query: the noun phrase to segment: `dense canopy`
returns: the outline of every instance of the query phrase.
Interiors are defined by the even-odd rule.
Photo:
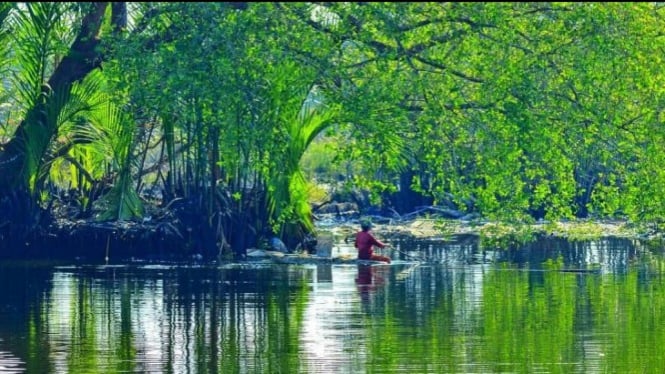
[[[312,200],[317,184],[369,197],[369,203],[406,212],[425,202],[493,219],[518,220],[588,217],[658,222],[665,217],[665,130],[663,119],[665,11],[659,3],[426,2],[242,3],[95,3],[0,3],[0,70],[4,83],[0,90],[0,227],[20,224],[31,229],[43,223],[42,215],[65,197],[77,203],[76,217],[103,220],[146,220],[148,205],[188,203],[188,213],[197,217],[215,245],[238,254],[260,239],[275,235],[297,241],[313,231]]]

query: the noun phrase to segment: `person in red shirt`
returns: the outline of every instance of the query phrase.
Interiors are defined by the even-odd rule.
[[[373,245],[383,249],[387,245],[383,243],[375,238],[370,232],[372,225],[370,221],[361,221],[361,230],[356,234],[354,246],[358,249],[358,259],[366,260],[381,261],[391,263],[390,257],[374,254]]]

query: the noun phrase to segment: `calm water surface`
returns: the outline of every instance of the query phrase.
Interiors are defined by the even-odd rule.
[[[496,373],[661,373],[665,372],[665,265],[662,248],[646,248],[633,241],[614,239],[570,243],[560,240],[545,239],[514,251],[481,251],[473,240],[452,243],[436,240],[398,243],[390,255],[397,260],[391,265],[274,265],[263,263],[224,265],[165,265],[140,263],[103,265],[0,263],[0,373]],[[352,251],[347,245],[337,244],[335,251]]]

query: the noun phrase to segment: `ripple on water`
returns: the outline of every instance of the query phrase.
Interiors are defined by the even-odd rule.
[[[25,373],[25,363],[21,360],[10,353],[6,352],[0,350],[0,374],[21,373]]]

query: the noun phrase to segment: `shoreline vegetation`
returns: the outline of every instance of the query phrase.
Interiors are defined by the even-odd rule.
[[[467,236],[473,236],[499,247],[503,244],[523,244],[539,236],[551,236],[573,241],[596,240],[607,237],[646,240],[658,240],[662,238],[662,232],[651,225],[638,225],[625,220],[596,220],[582,219],[567,221],[550,222],[544,221],[528,224],[524,223],[516,224],[478,220],[467,221],[463,220],[417,217],[406,220],[385,220],[374,224],[373,231],[383,238],[402,237],[411,237],[415,239],[437,239],[452,240],[456,237]],[[336,224],[334,228],[322,229],[331,232],[334,237],[348,237],[355,232],[357,224],[356,220],[351,220]]]
[[[478,240],[481,246],[499,249],[507,249],[521,246],[544,236],[554,237],[571,241],[591,241],[611,237],[646,241],[662,239],[661,234],[647,225],[636,225],[627,221],[617,220],[582,220],[551,222],[543,221],[531,224],[511,224],[476,220],[472,221],[422,217],[413,217],[403,220],[376,216],[372,231],[389,244],[392,240],[402,241],[408,238],[420,240],[425,239],[441,240],[455,242],[471,239]],[[331,255],[331,248],[342,245],[352,247],[353,237],[358,228],[358,218],[352,218],[342,221],[334,220],[329,217],[324,217],[319,220],[318,231],[319,244],[318,249],[323,253],[290,252],[286,253],[269,249],[253,248],[248,249],[247,260],[251,262],[264,261],[287,264],[318,263],[326,263],[372,265],[380,262],[357,260],[353,254],[347,253]]]
[[[79,258],[92,262],[123,258],[222,261],[242,260],[251,248],[269,248],[278,238],[287,252],[314,251],[313,240],[325,232],[324,209],[338,210],[330,223],[344,226],[365,215],[374,218],[377,233],[385,229],[387,240],[392,235],[477,235],[482,248],[517,248],[542,234],[577,239],[616,235],[645,239],[660,238],[665,228],[665,170],[665,130],[661,117],[665,83],[665,67],[655,58],[665,48],[663,7],[658,3],[556,4],[544,7],[537,3],[406,3],[398,5],[377,2],[285,3],[254,2],[140,3],[0,2],[0,66],[5,72],[0,103],[0,258]],[[578,220],[543,223],[538,218],[624,218],[633,222]],[[343,206],[355,206],[352,214],[339,214]],[[492,223],[482,219],[500,217],[509,223]]]
[[[97,222],[90,220],[55,219],[48,227],[41,227],[19,242],[24,245],[6,248],[19,241],[6,226],[0,234],[5,257],[31,259],[58,258],[70,258],[82,261],[108,261],[109,257],[115,260],[160,261],[205,261],[232,262],[254,260],[260,257],[270,257],[276,262],[322,261],[347,262],[355,260],[352,256],[334,259],[330,256],[331,248],[340,243],[352,247],[353,236],[358,229],[361,216],[358,211],[349,211],[342,215],[325,213],[315,216],[317,247],[309,252],[296,247],[274,252],[267,239],[258,241],[259,245],[244,248],[246,255],[240,259],[224,256],[219,243],[205,242],[206,235],[194,226],[188,226],[166,211],[141,221],[119,221]],[[452,241],[468,238],[479,241],[480,246],[487,248],[506,249],[518,247],[543,236],[557,237],[571,241],[596,240],[605,237],[616,237],[640,240],[657,240],[663,237],[657,226],[644,224],[640,225],[620,220],[577,220],[553,222],[541,221],[529,224],[513,224],[477,219],[454,219],[428,214],[409,214],[396,218],[377,215],[362,216],[373,220],[373,232],[384,241],[410,239],[432,239]]]

